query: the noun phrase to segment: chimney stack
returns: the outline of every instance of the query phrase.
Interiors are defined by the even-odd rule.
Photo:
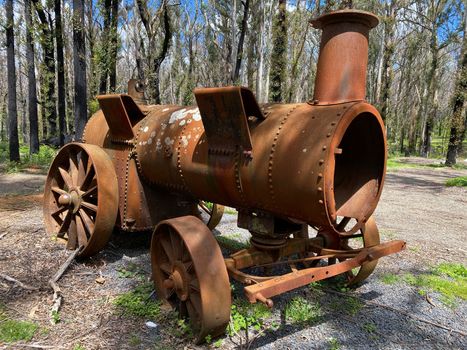
[[[368,32],[378,24],[378,17],[368,12],[353,10],[341,10],[326,14],[310,22],[314,28],[322,29],[319,57],[318,60],[313,99],[315,104],[333,104],[353,101],[364,100],[366,95],[366,75],[368,59]]]

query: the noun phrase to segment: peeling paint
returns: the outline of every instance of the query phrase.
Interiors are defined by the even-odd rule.
[[[150,129],[149,128],[147,125],[145,128],[144,126],[143,132],[147,133],[146,132]]]
[[[173,141],[170,137],[166,137],[164,141],[165,144],[168,145],[172,145],[174,143],[174,139]]]
[[[301,151],[304,153],[308,152],[307,151],[307,149],[305,148]]]

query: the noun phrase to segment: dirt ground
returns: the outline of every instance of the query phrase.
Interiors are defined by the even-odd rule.
[[[397,255],[381,259],[376,271],[358,290],[324,293],[305,287],[274,298],[275,308],[259,330],[251,330],[248,338],[243,334],[231,337],[225,336],[219,343],[203,346],[212,348],[317,349],[467,349],[467,303],[459,300],[455,307],[446,307],[438,294],[421,295],[415,287],[404,284],[384,284],[380,279],[386,274],[421,273],[442,262],[467,263],[467,188],[444,186],[446,179],[461,175],[467,175],[467,171],[441,169],[425,167],[393,170],[388,173],[383,194],[376,212],[376,217],[383,240],[406,239],[408,249]],[[69,255],[62,243],[45,233],[42,221],[41,194],[45,176],[30,174],[0,174],[0,274],[7,275],[23,283],[23,287],[0,277],[0,304],[9,318],[34,322],[38,327],[31,341],[1,344],[0,349],[167,349],[198,348],[182,333],[173,313],[164,309],[157,318],[151,319],[127,315],[114,305],[115,297],[150,279],[150,261],[147,235],[115,234],[105,250],[90,259],[74,262],[59,282],[64,299],[59,315],[59,322],[51,325],[50,316],[53,294],[47,282]],[[284,309],[291,298],[299,296],[322,306],[321,317],[315,323],[301,324],[291,323],[284,315]],[[243,240],[245,233],[235,227],[236,218],[235,214],[226,214],[217,230],[232,239]],[[349,299],[346,295],[358,298],[360,307],[354,312],[347,312],[342,303]],[[242,291],[236,287],[233,297],[242,298]],[[147,320],[156,323],[156,328],[146,326]]]

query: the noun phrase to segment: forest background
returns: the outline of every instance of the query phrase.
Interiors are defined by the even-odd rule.
[[[367,84],[367,100],[377,106],[386,124],[389,150],[392,155],[416,155],[439,158],[451,166],[467,154],[465,138],[467,123],[467,0],[370,0],[366,1],[274,0],[2,0],[0,10],[0,159],[7,169],[15,169],[22,164],[48,163],[55,152],[55,148],[67,142],[80,139],[86,121],[99,107],[96,96],[105,93],[125,93],[129,79],[136,78],[144,83],[149,103],[190,105],[195,103],[192,91],[196,87],[242,85],[251,88],[259,102],[302,102],[312,98],[321,31],[308,24],[311,19],[332,10],[348,8],[370,11],[380,16],[380,25],[371,31]]]

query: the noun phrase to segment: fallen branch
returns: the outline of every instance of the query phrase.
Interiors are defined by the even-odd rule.
[[[451,328],[448,327],[439,323],[422,318],[404,310],[383,304],[370,300],[366,300],[362,298],[357,295],[350,295],[353,297],[358,299],[364,303],[373,305],[384,308],[397,313],[404,315],[408,317],[427,324],[443,329],[452,333],[456,333],[466,337],[467,333],[463,332],[463,331]],[[323,290],[332,294],[349,297],[349,294],[344,293],[329,289]],[[311,288],[317,291],[319,289]]]
[[[53,304],[51,310],[50,316],[50,320],[51,324],[57,323],[57,315],[62,303],[62,296],[61,291],[57,282],[62,276],[68,268],[71,263],[76,257],[80,250],[79,247],[72,252],[64,263],[60,267],[53,277],[53,278],[49,280],[49,284],[53,290],[54,294],[53,295]]]
[[[5,236],[9,234],[9,231],[8,231],[4,232],[4,233],[0,235],[0,239],[4,238]]]
[[[16,279],[5,274],[0,273],[0,277],[10,282],[14,283],[23,289],[28,290],[38,290],[39,288],[27,285]]]

